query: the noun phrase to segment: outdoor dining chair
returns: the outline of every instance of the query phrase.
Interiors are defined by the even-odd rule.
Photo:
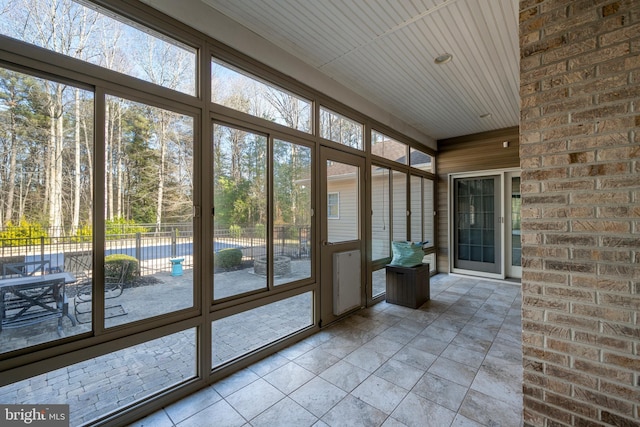
[[[93,294],[93,280],[89,278],[78,284],[77,291],[74,301],[74,310],[76,318],[79,323],[87,323],[91,321],[91,317]],[[105,270],[105,275],[104,296],[105,300],[110,300],[118,297],[123,294],[125,278],[129,267],[129,263],[120,263],[116,266]],[[105,305],[105,318],[109,318],[126,315],[126,312],[121,304]]]
[[[49,269],[50,260],[40,260],[36,261],[20,262],[2,264],[2,270],[3,278],[20,276],[18,277],[25,277],[37,275],[37,274],[42,275],[46,274]]]

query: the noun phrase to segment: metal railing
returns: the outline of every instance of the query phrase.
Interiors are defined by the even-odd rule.
[[[121,234],[107,234],[105,242],[105,255],[122,254],[134,257],[139,261],[141,275],[152,274],[159,271],[171,271],[171,258],[184,258],[182,263],[185,268],[193,268],[193,229],[191,224],[167,224],[160,227],[154,225],[130,226],[122,223]],[[91,235],[49,237],[56,234],[46,229],[47,235],[31,237],[0,238],[0,269],[4,263],[49,260],[49,271],[63,271],[65,253],[89,252],[93,250]],[[233,227],[229,229],[214,229],[214,252],[229,248],[241,249],[244,261],[251,261],[257,258],[266,256],[267,246],[265,227]],[[273,238],[274,256],[287,256],[295,259],[311,257],[311,226],[300,226],[280,225],[274,227]],[[142,232],[141,227],[154,231]]]

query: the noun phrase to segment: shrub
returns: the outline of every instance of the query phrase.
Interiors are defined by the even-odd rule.
[[[107,240],[119,239],[128,236],[132,237],[139,233],[144,233],[148,231],[146,227],[139,225],[133,220],[128,220],[122,217],[117,217],[111,220],[107,219],[105,223],[105,231]]]
[[[223,249],[215,253],[214,254],[214,267],[218,267],[220,268],[227,269],[236,267],[240,265],[242,261],[242,250],[235,248],[230,248],[228,249]]]
[[[40,244],[40,237],[47,237],[47,233],[40,224],[33,222],[28,222],[26,219],[22,218],[18,225],[13,225],[11,221],[7,222],[5,229],[0,232],[0,239],[2,239],[2,246],[24,246]],[[49,239],[45,239],[45,243],[49,243]]]
[[[255,229],[255,233],[256,237],[261,238],[265,238],[266,236],[266,226],[263,224],[256,224]]]
[[[119,273],[124,264],[128,264],[128,268],[123,281],[126,283],[133,281],[134,277],[139,276],[139,262],[135,257],[123,254],[113,254],[105,257],[105,277],[110,277],[119,278]]]
[[[242,236],[242,232],[243,232],[242,228],[238,225],[231,225],[229,228],[229,233],[230,237],[238,239]]]
[[[77,230],[75,235],[71,238],[71,241],[76,243],[83,242],[91,242],[92,240],[92,226],[89,224],[84,224]]]

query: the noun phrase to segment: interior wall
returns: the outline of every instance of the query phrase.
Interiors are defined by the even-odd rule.
[[[640,131],[639,100],[640,96],[640,2],[636,0],[616,1],[520,0],[521,89],[520,153],[522,172],[522,240],[523,244],[522,311],[524,382],[524,421],[526,426],[640,426]]]
[[[449,272],[448,218],[449,214],[448,203],[448,174],[453,173],[512,168],[520,167],[519,154],[519,135],[518,126],[499,130],[447,139],[439,140],[438,145],[437,170],[438,174],[438,200],[437,204],[438,232],[438,248],[437,255],[438,272]],[[503,142],[508,142],[508,148],[503,146]]]

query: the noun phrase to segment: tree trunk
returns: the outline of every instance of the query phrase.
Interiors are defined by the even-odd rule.
[[[107,209],[107,219],[114,220],[113,197],[114,199],[113,190],[113,176],[112,153],[112,123],[110,103],[108,101],[105,106],[105,121],[106,125],[105,134],[105,169],[106,175]]]
[[[16,136],[17,132],[16,119],[13,109],[10,114],[10,126],[11,144],[9,172],[6,204],[6,208],[3,221],[11,221],[13,216],[13,208],[15,188],[16,172],[16,166],[18,150],[18,142]]]
[[[80,204],[81,190],[80,186],[81,182],[81,139],[80,97],[79,89],[75,89],[75,123],[74,146],[74,172],[73,205],[73,209],[71,229],[71,235],[76,235],[79,226],[80,214]]]
[[[116,171],[117,177],[116,181],[117,193],[117,217],[124,217],[123,208],[124,199],[123,194],[124,194],[123,187],[123,168],[122,164],[124,152],[122,144],[122,109],[120,105],[116,113],[117,126],[116,127],[117,136],[115,139],[117,143],[116,152],[117,159],[116,164]]]
[[[94,177],[93,170],[93,144],[92,135],[89,134],[87,127],[86,118],[82,122],[84,138],[84,143],[87,154],[87,164],[88,170],[87,172],[89,180],[89,207],[88,212],[89,216],[87,220],[88,224],[92,224],[93,212]]]
[[[163,202],[166,161],[166,126],[165,121],[166,117],[164,112],[159,112],[160,116],[158,133],[159,133],[158,137],[160,146],[160,162],[158,174],[157,200],[156,223],[156,231],[159,232],[162,220],[162,212]]]
[[[51,160],[49,206],[49,227],[51,227],[50,236],[57,237],[61,236],[62,220],[62,160],[64,133],[63,130],[64,125],[63,118],[63,88],[61,84],[55,84],[55,95],[53,95],[50,109],[51,115],[50,156]]]

